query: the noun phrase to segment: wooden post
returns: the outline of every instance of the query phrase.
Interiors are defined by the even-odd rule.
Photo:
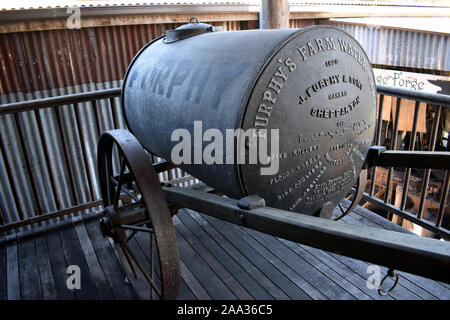
[[[260,17],[259,25],[261,29],[276,29],[289,28],[289,9],[288,0],[261,0]]]

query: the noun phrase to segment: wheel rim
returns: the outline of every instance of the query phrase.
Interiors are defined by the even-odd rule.
[[[104,133],[101,137],[98,146],[98,170],[102,197],[106,210],[112,218],[111,224],[114,230],[111,235],[121,248],[130,266],[135,273],[133,262],[141,272],[159,298],[164,299],[175,299],[178,294],[180,282],[180,265],[178,248],[174,226],[169,209],[161,188],[159,180],[149,157],[141,145],[133,135],[125,130],[119,129]],[[129,236],[126,230],[137,226],[124,226],[121,214],[128,206],[142,206],[146,213],[146,219],[140,221],[136,229],[132,229],[131,232],[143,231],[148,230],[150,234],[150,274],[145,271],[128,244]],[[119,175],[115,176],[114,166],[119,167]],[[158,283],[155,271],[160,277],[160,282]],[[119,161],[114,161],[114,157],[118,157]],[[155,254],[159,259],[154,259]],[[141,226],[146,224],[147,228]],[[126,202],[127,196],[129,203]]]
[[[339,208],[340,212],[338,210],[334,210],[338,212],[333,212],[331,219],[337,221],[344,217],[355,209],[362,199],[364,194],[367,182],[367,168],[363,168],[361,171],[356,184],[356,192],[352,193],[350,203],[348,207],[344,209],[341,204],[338,204],[337,208]]]

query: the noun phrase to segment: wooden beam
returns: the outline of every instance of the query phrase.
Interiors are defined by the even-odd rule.
[[[263,206],[248,210],[239,207],[238,200],[221,197],[211,194],[186,188],[174,187],[163,187],[164,194],[168,202],[186,208],[245,227],[298,243],[365,261],[408,272],[436,280],[450,283],[450,276],[448,272],[450,264],[450,246],[448,242],[435,239],[425,238],[415,235],[364,226],[354,225],[301,214],[269,207]]]
[[[289,28],[289,9],[288,0],[261,0],[260,17],[260,29],[276,29]]]
[[[104,16],[94,17],[85,17],[81,16],[80,25],[81,28],[101,27],[110,26],[136,25],[153,24],[180,23],[187,23],[194,14],[197,18],[201,22],[245,21],[258,21],[258,13],[248,12],[241,13],[203,13],[195,14],[190,13],[186,14],[153,14],[131,15]],[[55,19],[44,19],[28,20],[6,21],[0,22],[0,34],[22,32],[49,30],[56,30],[67,29],[67,18],[57,18]]]

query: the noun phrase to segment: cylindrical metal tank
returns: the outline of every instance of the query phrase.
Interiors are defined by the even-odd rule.
[[[190,153],[191,163],[179,165],[182,169],[227,195],[234,198],[256,194],[264,198],[268,206],[314,215],[324,203],[330,202],[337,205],[349,190],[358,175],[373,139],[376,110],[376,87],[370,63],[361,46],[348,34],[336,28],[327,26],[315,26],[301,29],[260,30],[225,32],[212,32],[210,25],[190,23],[146,45],[137,55],[129,66],[122,88],[122,105],[129,129],[148,150],[170,162],[175,146],[180,144],[182,138],[172,140],[175,129],[185,129],[191,134],[192,142]],[[257,136],[263,137],[266,129],[270,164],[237,163],[239,141],[234,140],[234,162],[223,155],[223,163],[194,163],[194,155],[201,155],[194,147],[195,137],[200,138],[203,151],[216,139],[201,135],[210,129],[223,133],[225,154],[226,129],[253,129]],[[261,169],[278,163],[277,171],[270,174],[261,174]],[[276,134],[269,135],[271,129],[278,129],[279,145],[277,150],[272,139]],[[251,148],[247,142],[245,153]]]

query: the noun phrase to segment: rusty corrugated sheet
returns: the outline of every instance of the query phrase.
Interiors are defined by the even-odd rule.
[[[129,62],[141,47],[167,29],[174,28],[170,26],[140,25],[142,26],[122,26],[80,29],[41,31],[25,33],[4,34],[0,35],[0,67],[2,71],[0,81],[0,93],[3,99],[0,103],[6,103],[4,95],[8,93],[21,92],[28,93],[56,88],[62,88],[87,83],[99,83],[120,80],[123,76]]]
[[[155,37],[164,34],[166,30],[173,29],[181,24],[148,24],[144,25],[114,26],[80,29],[40,31],[8,34],[0,34],[0,70],[0,88],[1,104],[10,102],[5,94],[21,92],[25,94],[55,88],[61,88],[90,83],[100,83],[121,80],[129,63],[139,49]],[[221,27],[225,30],[240,30],[242,25],[246,28],[254,28],[255,26],[247,22],[233,21],[210,23]]]

